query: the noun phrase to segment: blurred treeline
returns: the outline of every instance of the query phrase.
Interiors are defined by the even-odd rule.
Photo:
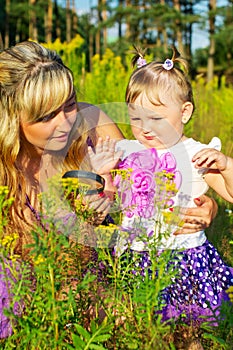
[[[191,72],[195,72],[192,78],[197,108],[191,121],[187,126],[186,133],[198,138],[203,142],[209,142],[212,137],[217,135],[222,139],[224,151],[232,155],[233,125],[233,114],[232,107],[233,93],[230,79],[233,65],[233,1],[218,1],[214,0],[204,1],[186,1],[180,0],[168,1],[162,0],[156,1],[136,0],[132,1],[124,0],[114,1],[100,0],[96,1],[98,6],[92,7],[89,13],[82,14],[78,10],[79,1],[59,0],[0,0],[0,45],[4,48],[19,41],[30,39],[38,41],[55,50],[61,55],[64,61],[73,71],[79,100],[86,101],[99,105],[117,122],[121,124],[124,132],[129,136],[127,113],[123,107],[125,89],[129,76],[132,72],[130,61],[132,54],[133,44],[139,44],[148,48],[146,55],[149,62],[155,57],[163,59],[171,56],[170,45],[175,44],[178,48],[191,63]],[[206,35],[209,39],[210,45],[204,49],[198,49],[192,52],[193,28],[206,30]],[[109,28],[116,27],[115,42],[108,39]],[[109,107],[110,102],[121,102],[122,104]]]
[[[114,0],[103,0],[89,1],[90,10],[87,14],[80,11],[79,0],[0,0],[0,46],[3,48],[29,38],[41,42],[53,42],[57,40],[62,43],[68,43],[78,35],[83,42],[79,52],[85,53],[85,70],[92,71],[92,57],[96,54],[103,55],[108,48],[121,57],[124,64],[127,51],[132,44],[139,44],[148,48],[148,52],[157,57],[162,57],[168,52],[169,46],[175,44],[179,50],[190,62],[193,75],[202,72],[209,82],[216,73],[220,77],[224,74],[231,80],[233,57],[233,0],[227,0],[186,0]],[[202,41],[206,42],[207,38],[210,44],[205,48],[195,49],[202,46]],[[193,34],[201,30],[203,34],[198,36]]]

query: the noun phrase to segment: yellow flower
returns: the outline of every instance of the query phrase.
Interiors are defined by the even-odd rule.
[[[5,249],[14,248],[16,242],[19,237],[17,233],[14,233],[10,235],[6,235],[1,241],[1,245],[5,247],[7,248]]]
[[[109,226],[103,225],[99,225],[99,226],[95,228],[95,231],[97,239],[97,245],[99,248],[103,248],[108,247],[109,243],[110,243],[113,236],[116,231],[117,233],[118,228],[117,225],[111,224],[107,225]]]
[[[34,264],[37,266],[44,262],[45,260],[45,259],[40,253],[34,260]]]
[[[233,286],[230,286],[226,291],[229,297],[231,302],[233,303]]]

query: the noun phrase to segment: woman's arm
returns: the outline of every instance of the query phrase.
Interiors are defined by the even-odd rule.
[[[175,235],[182,234],[193,233],[204,229],[209,226],[216,215],[218,210],[217,204],[214,199],[209,197],[205,195],[203,195],[198,198],[194,200],[197,207],[187,208],[183,208],[180,213],[185,216],[181,219],[185,222],[180,230],[176,231]]]

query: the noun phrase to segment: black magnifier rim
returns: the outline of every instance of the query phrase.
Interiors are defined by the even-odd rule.
[[[98,194],[103,192],[105,186],[105,182],[104,178],[97,174],[92,172],[87,171],[75,170],[70,170],[72,171],[68,171],[61,177],[64,178],[82,178],[89,179],[93,180],[102,185],[101,187],[94,189],[87,190],[86,194],[88,195],[91,194]]]

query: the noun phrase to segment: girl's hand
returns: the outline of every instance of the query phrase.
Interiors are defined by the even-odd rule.
[[[189,208],[185,208],[181,209],[181,214],[183,215],[182,220],[184,223],[181,229],[180,229],[174,233],[175,235],[182,234],[186,234],[190,233],[191,234],[204,229],[210,225],[212,221],[215,217],[217,213],[218,208],[216,202],[211,198],[205,195],[203,195],[193,201],[198,207]]]
[[[117,152],[115,150],[116,140],[110,140],[110,136],[107,136],[105,141],[101,138],[99,138],[97,144],[94,151],[92,147],[88,147],[88,152],[91,164],[93,171],[101,175],[108,174],[111,170],[115,168],[122,154],[122,150]]]
[[[210,148],[206,148],[196,153],[192,159],[193,162],[195,162],[195,167],[198,168],[219,169],[217,170],[222,171],[226,170],[227,166],[227,156],[226,156],[218,150]]]

